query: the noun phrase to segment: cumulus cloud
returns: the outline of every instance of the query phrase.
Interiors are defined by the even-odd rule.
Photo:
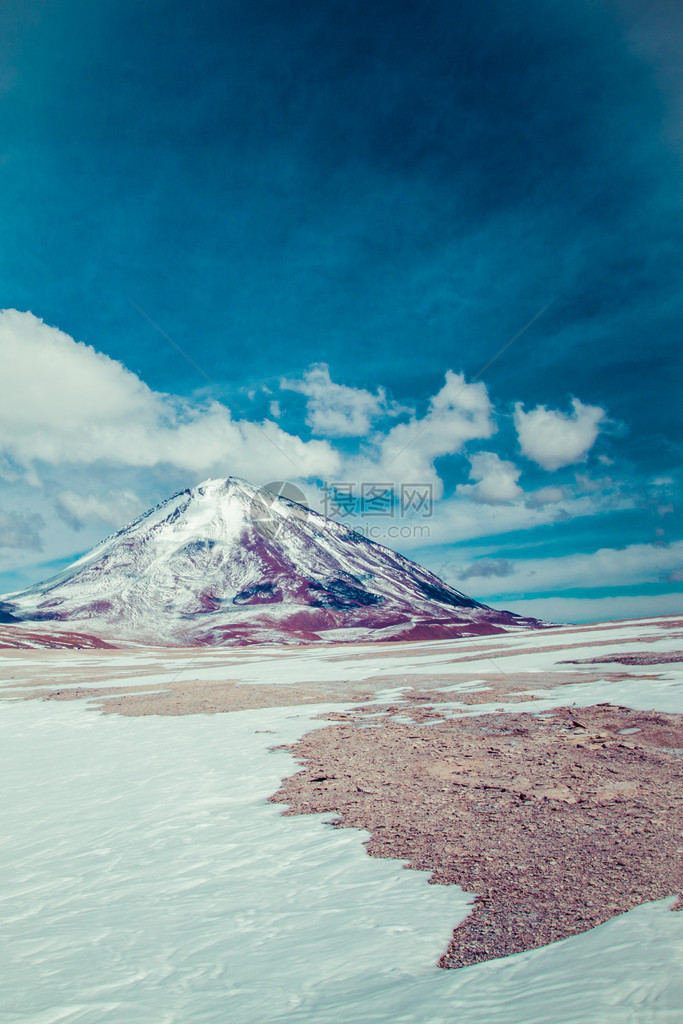
[[[399,479],[412,482],[432,482],[437,498],[442,492],[442,484],[434,469],[434,462],[437,458],[459,452],[468,441],[489,438],[496,430],[493,407],[484,383],[467,383],[463,374],[447,370],[443,387],[430,399],[425,417],[412,416],[408,422],[396,424],[385,434],[372,437],[373,449],[359,465],[362,472],[372,473],[373,469],[384,474],[383,479]]]
[[[523,496],[524,492],[517,484],[521,471],[510,461],[501,460],[494,452],[481,452],[469,456],[471,467],[469,477],[477,483],[469,485],[459,485],[456,490],[457,496],[469,498],[479,503],[488,504],[505,504]]]
[[[280,380],[281,389],[299,392],[307,397],[307,423],[315,434],[331,437],[361,437],[367,435],[374,420],[383,415],[396,415],[403,410],[394,403],[388,402],[385,390],[380,387],[375,394],[367,390],[338,384],[331,380],[328,364],[318,363],[308,369],[301,380]]]
[[[572,402],[573,412],[569,414],[540,405],[526,413],[522,402],[515,405],[514,420],[522,453],[546,470],[553,471],[565,466],[584,461],[598,436],[601,423],[606,419],[606,411],[600,407],[587,405],[574,398]]]
[[[0,509],[0,548],[20,549],[38,551],[42,550],[41,530],[44,525],[44,520],[40,515],[21,511],[5,511]]]
[[[284,431],[274,422],[233,421],[229,409],[213,400],[192,401],[154,391],[120,363],[48,325],[30,313],[6,310],[0,312],[0,361],[3,371],[0,381],[0,448],[5,458],[29,471],[32,462],[90,464],[100,460],[136,467],[147,467],[167,463],[192,474],[215,472],[267,479],[282,476],[323,476],[334,472],[340,459],[327,442],[316,440],[307,442]]]

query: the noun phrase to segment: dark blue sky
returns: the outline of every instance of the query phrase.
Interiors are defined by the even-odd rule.
[[[554,305],[484,376],[492,400],[509,412],[514,402],[567,409],[570,396],[605,409],[612,422],[604,449],[618,466],[623,485],[637,491],[650,474],[674,474],[680,464],[681,325],[683,310],[680,114],[681,97],[671,76],[672,34],[680,24],[674,5],[557,0],[386,3],[369,0],[235,0],[217,3],[110,0],[8,0],[0,17],[2,118],[0,305],[28,311],[126,365],[154,389],[188,396],[207,383],[130,305],[142,306],[242,408],[246,390],[300,375],[313,363],[327,362],[333,380],[358,388],[386,387],[390,397],[424,410],[449,367],[470,377],[551,298]],[[618,543],[643,542],[653,534],[647,508],[638,523],[620,528],[607,513],[595,526],[595,547],[615,532]],[[308,438],[302,407],[291,392],[281,424]],[[501,421],[498,448],[501,458],[515,456],[514,432]],[[450,487],[467,478],[460,462],[444,462],[442,475]]]

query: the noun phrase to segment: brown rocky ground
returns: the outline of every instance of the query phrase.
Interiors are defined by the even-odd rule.
[[[533,948],[585,931],[643,902],[683,893],[683,716],[639,712],[603,704],[584,709],[560,708],[548,713],[485,714],[454,718],[439,714],[433,694],[413,695],[409,703],[381,709],[371,705],[327,716],[336,722],[306,736],[291,748],[304,769],[284,783],[272,801],[288,804],[287,814],[338,812],[341,827],[358,827],[370,831],[369,854],[408,860],[410,867],[433,871],[432,882],[457,885],[477,895],[471,914],[456,929],[440,966],[459,967]],[[412,717],[412,722],[396,721],[393,714]]]
[[[12,682],[1,690],[3,697],[52,701],[88,700],[93,707],[105,714],[115,713],[127,716],[210,714],[279,706],[297,706],[305,704],[345,703],[369,700],[380,691],[394,688],[401,689],[412,706],[413,716],[425,714],[418,709],[424,705],[456,702],[465,706],[500,702],[532,702],[535,698],[524,690],[543,690],[566,684],[619,681],[630,677],[623,673],[582,673],[580,677],[571,671],[539,677],[539,673],[507,672],[500,671],[474,684],[468,674],[453,672],[439,674],[438,681],[433,674],[424,674],[369,676],[363,680],[320,680],[298,685],[244,684],[229,679],[207,682],[194,679],[179,679],[165,683],[145,682],[126,685],[107,684],[87,685],[98,680],[84,677],[81,685],[60,685],[58,676]],[[658,676],[640,674],[641,679],[654,679]],[[391,706],[392,712],[398,712],[403,705]],[[447,688],[461,686],[466,688],[451,690]],[[435,684],[446,689],[435,689]]]
[[[628,654],[617,653],[598,657],[564,661],[559,664],[591,664],[616,663],[630,665],[642,665],[675,663],[683,661],[683,652],[666,652],[660,653],[639,652]]]
[[[97,710],[105,714],[117,714],[130,717],[225,713],[262,708],[298,706],[312,704],[346,703],[370,699],[374,691],[362,683],[350,684],[341,692],[325,682],[285,686],[264,684],[244,685],[227,680],[207,683],[197,679],[170,683],[122,686],[73,686],[53,689],[46,685],[39,688],[35,685],[5,688],[3,697],[60,702],[86,700]]]

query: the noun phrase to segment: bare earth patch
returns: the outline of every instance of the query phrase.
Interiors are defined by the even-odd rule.
[[[437,701],[425,707],[425,695],[377,716],[376,705],[328,715],[335,723],[304,737],[290,749],[305,767],[270,799],[288,805],[287,814],[338,812],[340,826],[369,830],[368,852],[373,856],[406,859],[413,868],[432,871],[434,883],[455,884],[477,895],[471,914],[456,929],[439,965],[452,969],[538,947],[583,932],[641,903],[683,893],[683,717],[598,704],[587,709],[563,708],[537,716],[526,712],[448,718],[439,714]],[[414,717],[412,724],[392,719],[392,712]]]
[[[616,663],[630,665],[643,665],[673,663],[683,662],[683,652],[663,652],[658,654],[649,652],[639,652],[628,654],[617,653],[598,657],[563,661],[559,664],[589,664]]]
[[[498,703],[531,702],[537,698],[530,691],[538,692],[564,685],[619,682],[632,678],[629,673],[621,672],[578,673],[569,669],[552,673],[510,672],[491,673],[486,679],[472,680],[472,676],[461,673],[442,673],[438,676],[413,674],[409,676],[387,675],[380,677],[368,677],[366,683],[375,685],[375,690],[401,688],[401,701],[406,700],[409,706],[401,708],[402,713],[414,715],[423,703],[456,703],[464,705],[476,705]],[[659,679],[659,674],[639,673],[638,678],[644,680]],[[393,713],[399,710],[398,705],[385,705]]]
[[[206,682],[185,678],[170,682],[88,686],[85,678],[82,685],[58,686],[53,679],[31,680],[30,684],[6,686],[2,692],[4,697],[53,701],[88,700],[93,707],[105,714],[115,713],[130,717],[157,715],[212,714],[271,707],[332,703],[352,703],[371,699],[379,691],[396,687],[402,690],[401,703],[375,706],[375,711],[383,708],[391,714],[400,712],[417,720],[429,715],[424,706],[456,702],[463,705],[489,704],[503,700],[507,702],[532,702],[535,698],[522,690],[532,688],[539,690],[578,682],[577,674],[570,672],[539,678],[538,673],[495,673],[487,679],[473,684],[470,677],[461,673],[444,673],[439,676],[439,687],[457,687],[453,690],[434,689],[435,676],[414,674],[409,676],[389,675],[358,681],[341,680],[329,681],[322,680],[294,685],[244,684],[228,680]],[[630,677],[622,673],[588,673],[580,676],[582,682],[619,681]],[[658,676],[640,675],[644,679],[654,679]]]
[[[361,701],[370,697],[370,693],[364,693],[362,686],[356,686],[352,694],[346,693],[343,697],[326,692],[323,684],[319,690],[316,686],[239,685],[233,682],[214,682],[208,685],[200,680],[147,687],[130,687],[92,688],[77,687],[47,692],[35,691],[22,694],[32,699],[67,701],[88,698],[102,714],[116,714],[133,717],[155,715],[215,714],[262,708],[354,701]]]

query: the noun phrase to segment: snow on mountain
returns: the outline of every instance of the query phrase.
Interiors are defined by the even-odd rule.
[[[174,495],[98,545],[52,579],[3,598],[0,604],[0,621],[63,624],[95,635],[154,644],[195,645],[335,641],[432,639],[494,633],[541,623],[488,608],[452,588],[418,564],[291,500],[258,489],[242,480],[230,478],[209,481]]]

